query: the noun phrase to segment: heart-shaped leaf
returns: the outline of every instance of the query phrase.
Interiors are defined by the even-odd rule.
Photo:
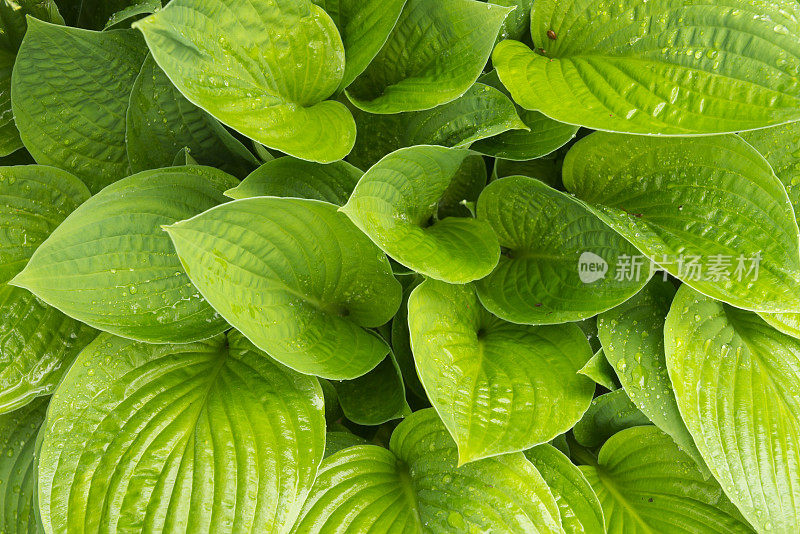
[[[589,483],[579,469],[561,452],[550,444],[543,444],[525,451],[525,456],[537,469],[547,484],[559,504],[562,526],[566,534],[605,533],[603,510],[597,496]]]
[[[84,350],[59,387],[49,409],[38,464],[39,505],[46,532],[59,533],[137,530],[143,532],[242,532],[246,531],[285,532],[294,521],[310,488],[323,455],[325,428],[321,390],[316,379],[289,370],[259,351],[242,336],[234,331],[201,343],[174,345],[150,345],[103,334]]]
[[[466,147],[475,141],[514,129],[528,129],[518,116],[514,104],[500,91],[487,85],[475,83],[461,96],[449,102],[428,110],[387,115],[377,115],[365,112],[354,112],[358,133],[355,146],[347,159],[360,168],[368,169],[386,155],[400,148],[418,145],[437,145],[451,147]]]
[[[537,0],[531,15],[531,33],[537,52],[516,41],[501,42],[494,51],[492,62],[517,103],[528,109],[538,110],[556,120],[600,130],[644,134],[675,135],[722,133],[753,129],[800,119],[800,22],[800,5],[792,0],[757,2],[750,0],[704,3],[670,0],[644,2],[640,0]]]
[[[131,90],[130,101],[126,119],[126,146],[132,172],[170,166],[178,149],[187,148],[201,164],[216,167],[238,177],[245,177],[257,164],[256,158],[214,118],[184,98],[154,61],[152,56],[148,55]]]
[[[345,70],[345,50],[335,24],[322,8],[307,0],[284,2],[276,0],[173,0],[162,10],[134,24],[143,33],[155,60],[179,90],[190,101],[234,129],[262,144],[302,159],[323,162],[341,160],[352,148],[355,137],[355,126],[351,114],[341,102],[324,100],[332,95],[342,81]]]
[[[359,108],[368,112],[386,114],[429,109],[453,100],[465,93],[477,79],[487,62],[499,30],[510,9],[473,0],[408,0],[395,26],[386,43],[367,68],[347,89],[347,96]]]
[[[734,308],[702,295],[685,285],[678,290],[665,323],[666,362],[681,415],[707,465],[736,506],[759,532],[795,533],[800,529],[800,482],[796,459],[800,454],[800,341],[773,329],[755,314]]]
[[[669,534],[737,534],[753,533],[752,528],[747,524],[725,496],[715,479],[704,477],[690,457],[683,453],[667,435],[654,426],[644,426],[623,430],[611,437],[601,449],[597,465],[579,467],[602,503],[608,534],[627,534],[633,532]]]
[[[334,205],[320,201],[292,198],[259,197],[231,202],[166,228],[189,276],[200,292],[217,311],[258,346],[286,365],[301,372],[332,379],[352,379],[373,369],[390,352],[387,344],[375,334],[365,329],[380,326],[389,321],[397,310],[401,299],[401,285],[394,279],[387,259]]]
[[[66,219],[35,252],[25,269],[12,280],[12,284],[30,290],[40,298],[68,315],[99,329],[142,341],[183,343],[207,338],[229,328],[224,320],[203,300],[186,275],[167,235],[162,231],[161,226],[192,216],[226,200],[222,192],[234,184],[236,179],[211,167],[185,166],[146,171],[116,182],[91,198]]]
[[[338,205],[344,205],[364,172],[343,161],[326,164],[305,161],[290,157],[282,157],[267,162],[251,173],[236,188],[226,191],[226,195],[234,199],[240,199],[258,196],[293,197],[319,200]]]
[[[487,276],[497,263],[500,252],[496,236],[487,222],[464,217],[452,217],[436,220],[438,205],[469,151],[430,146],[417,146],[398,150],[385,157],[366,172],[359,182],[348,202],[341,210],[371,239],[393,259],[423,275],[453,283],[465,283]]]
[[[581,330],[575,324],[535,327],[507,323],[488,313],[480,304],[471,287],[452,285],[428,279],[415,289],[409,298],[408,309],[412,349],[420,378],[429,399],[458,445],[460,464],[495,455],[524,450],[547,441],[568,430],[579,420],[590,404],[595,387],[591,380],[577,373],[591,356],[591,349]]]
[[[572,430],[578,444],[593,449],[600,446],[610,437],[621,430],[636,426],[650,425],[651,421],[635,406],[623,389],[619,389],[599,396],[592,401],[590,406],[581,419]]]
[[[480,461],[456,468],[457,448],[433,409],[417,411],[402,422],[392,434],[389,450],[373,445],[359,445],[341,451],[325,459],[293,533],[300,534],[339,532],[401,532],[405,534],[483,532],[517,532],[562,533],[557,504],[541,476],[520,452]]]
[[[47,399],[38,399],[23,408],[11,413],[0,415],[0,528],[6,534],[38,534],[42,532],[36,502],[36,463],[34,458],[38,433],[45,416],[48,404]]]
[[[598,317],[598,330],[605,354],[630,399],[652,422],[671,437],[681,449],[695,460],[703,471],[707,472],[701,456],[696,447],[693,440],[681,418],[667,369],[664,351],[664,325],[675,291],[674,284],[656,277],[638,294],[626,302]]]
[[[504,251],[497,266],[491,274],[475,284],[482,304],[492,313],[510,322],[532,324],[554,324],[585,319],[625,301],[641,289],[650,277],[648,268],[626,277],[610,269],[625,258],[636,254],[636,249],[593,214],[570,197],[532,178],[513,176],[494,181],[482,192],[477,205],[478,219],[489,223],[494,230]]]
[[[66,169],[82,179],[93,193],[129,174],[129,166],[125,143],[125,118],[132,86],[144,61],[147,50],[140,36],[133,30],[96,32],[55,25],[29,18],[28,30],[19,51],[12,78],[12,105],[15,121],[25,146],[39,163]]]
[[[342,38],[345,54],[345,69],[338,90],[343,90],[360,74],[364,71],[386,42],[401,13],[406,0],[311,0],[316,4],[322,7],[334,21]]]
[[[800,280],[800,243],[793,209],[784,187],[761,155],[738,136],[713,136],[691,139],[633,136],[596,132],[576,143],[566,156],[563,172],[564,185],[603,220],[637,247],[645,255],[630,259],[630,266],[637,260],[648,268],[651,260],[698,291],[745,309],[770,312],[800,311],[800,293],[795,289]]]

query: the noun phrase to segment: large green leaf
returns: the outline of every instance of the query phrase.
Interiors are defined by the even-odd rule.
[[[324,452],[325,428],[321,389],[316,379],[289,370],[255,348],[236,331],[201,343],[177,345],[150,345],[103,334],[83,351],[60,385],[48,411],[38,467],[39,505],[46,531],[55,533],[104,532],[285,532],[293,522],[311,485]]]
[[[610,437],[621,430],[636,426],[651,425],[650,421],[633,403],[622,388],[596,397],[581,419],[573,428],[573,433],[578,444],[592,449],[600,446]]]
[[[496,236],[487,222],[465,217],[448,217],[437,221],[438,205],[469,151],[431,146],[418,146],[398,150],[388,155],[366,172],[359,182],[348,202],[341,210],[371,239],[392,258],[423,275],[454,283],[465,283],[487,276],[497,263],[500,251]]]
[[[226,191],[226,195],[235,199],[240,199],[260,196],[293,197],[319,200],[338,205],[344,205],[364,172],[343,161],[326,164],[305,161],[290,157],[281,157],[265,163],[246,177],[236,188]]]
[[[494,181],[482,192],[477,205],[478,219],[489,223],[494,230],[504,251],[497,266],[491,274],[475,284],[482,303],[492,313],[511,322],[533,324],[553,324],[589,318],[626,300],[641,289],[651,275],[646,267],[639,275],[629,278],[617,276],[612,267],[624,258],[635,254],[637,250],[590,211],[567,195],[549,187],[539,180],[521,176],[513,176]]]
[[[737,135],[715,136],[690,139],[631,136],[597,132],[576,143],[566,156],[563,172],[564,185],[602,219],[637,247],[645,257],[633,258],[626,264],[626,269],[637,259],[649,266],[648,258],[670,273],[704,294],[746,309],[771,312],[800,311],[800,292],[796,290],[800,277],[800,245],[794,213],[785,189],[762,156]]]
[[[472,145],[472,149],[483,154],[503,159],[523,161],[542,157],[551,153],[564,145],[574,138],[578,130],[577,126],[561,123],[535,111],[525,110],[517,105],[517,113],[527,129],[504,132],[489,138],[477,141]],[[495,70],[480,77],[479,81],[509,94],[498,78]]]
[[[355,137],[355,125],[351,114],[341,102],[324,100],[338,88],[345,71],[345,51],[339,34],[333,21],[322,8],[307,0],[172,0],[164,9],[133,24],[143,32],[155,60],[186,98],[232,128],[265,145],[303,159],[326,162],[342,159],[352,148]]]
[[[749,521],[761,532],[797,533],[800,529],[800,473],[797,469],[800,445],[800,341],[773,329],[755,314],[734,308],[704,296],[684,285],[679,290],[672,304],[665,326],[666,362],[681,415],[707,465],[729,497]]]
[[[532,12],[531,31],[537,52],[517,41],[500,42],[491,58],[502,80],[520,106],[540,111],[556,120],[600,130],[645,134],[678,135],[734,132],[800,120],[800,5],[795,0],[704,2],[680,0],[537,0]]]
[[[224,320],[202,299],[185,274],[169,238],[160,227],[192,216],[226,200],[222,192],[234,184],[236,179],[214,168],[197,166],[185,166],[145,171],[112,184],[93,197],[70,215],[35,252],[25,269],[12,280],[12,284],[30,290],[43,300],[68,315],[99,329],[134,339],[152,342],[187,342],[207,338],[229,328]]]
[[[0,290],[0,413],[8,412],[26,404],[36,397],[52,393],[54,389],[79,352],[97,335],[97,331],[63,314],[54,308],[46,305],[26,290],[2,284]]]
[[[351,421],[361,425],[379,425],[385,422],[407,416],[411,411],[406,401],[405,390],[402,373],[391,351],[377,366],[363,376],[351,380],[337,381],[331,381],[331,385],[335,388],[340,405],[345,416]]]
[[[372,445],[360,445],[343,450],[325,459],[293,533],[298,534],[360,532],[395,532],[403,534],[485,532],[561,533],[558,505],[541,476],[521,452],[487,459],[456,468],[457,448],[433,409],[417,411],[401,423],[391,437],[390,450]]]
[[[558,502],[562,526],[566,534],[582,534],[605,533],[604,517],[600,502],[591,486],[579,469],[561,452],[550,444],[543,444],[526,451],[524,454],[540,473]]]
[[[132,172],[170,166],[178,150],[187,147],[200,164],[216,167],[238,177],[245,177],[257,164],[255,157],[215,119],[184,98],[148,54],[131,90],[130,101],[126,119],[126,146]]]
[[[16,123],[25,146],[39,163],[66,169],[82,179],[93,193],[130,173],[125,143],[125,119],[131,88],[145,58],[146,48],[140,36],[132,30],[96,32],[55,25],[29,18],[29,27],[19,51],[12,78],[12,107]]]
[[[0,415],[0,529],[5,534],[38,534],[42,532],[36,505],[36,474],[35,453],[37,436],[48,405],[48,399],[39,399],[21,409],[11,413]]]
[[[0,219],[3,223],[4,231],[0,232],[0,283],[5,283],[20,271],[24,267],[35,250],[63,220],[89,197],[90,193],[84,184],[74,176],[64,171],[52,167],[32,165],[20,166],[0,167]]]
[[[702,474],[692,459],[681,451],[668,436],[652,425],[623,430],[611,437],[601,449],[597,465],[580,467],[602,503],[608,534],[721,534],[752,533],[752,529],[741,517],[725,496],[718,482]]]
[[[316,4],[322,7],[334,21],[342,38],[345,54],[345,70],[338,90],[344,89],[364,71],[386,42],[401,13],[406,0],[311,0]]]
[[[536,327],[512,324],[501,320],[484,310],[471,287],[452,285],[428,279],[415,289],[409,298],[408,317],[413,353],[420,379],[430,400],[457,444],[461,464],[490,456],[525,450],[535,445],[546,442],[571,428],[589,407],[595,388],[591,380],[577,373],[593,354],[581,330],[576,325],[560,325]]]
[[[377,115],[361,111],[354,112],[358,133],[353,150],[347,160],[361,168],[368,169],[387,154],[403,147],[418,145],[438,145],[452,147],[466,147],[475,141],[514,129],[528,129],[519,118],[512,102],[501,92],[487,85],[475,83],[461,96],[449,102],[428,110],[385,115]]]
[[[465,93],[481,73],[488,59],[502,23],[511,9],[472,0],[408,0],[395,26],[386,43],[364,72],[347,89],[347,96],[357,107],[371,113],[395,113],[430,109],[455,99]]]
[[[258,197],[234,201],[166,228],[192,282],[217,311],[258,346],[283,363],[298,371],[333,379],[349,379],[361,376],[376,366],[389,352],[389,346],[368,328],[381,326],[392,318],[400,304],[402,287],[393,277],[387,258],[333,205],[321,201],[291,198]]]
[[[598,331],[606,357],[616,373],[629,398],[658,427],[673,438],[677,445],[697,462],[705,470],[704,464],[691,436],[681,418],[668,373],[664,351],[664,325],[675,291],[674,284],[655,276],[641,292],[628,301],[598,317]]]

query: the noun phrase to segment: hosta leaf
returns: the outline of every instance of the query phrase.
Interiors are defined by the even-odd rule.
[[[217,311],[258,346],[286,365],[301,372],[332,379],[349,379],[361,376],[376,366],[390,352],[387,343],[365,328],[378,327],[389,321],[401,302],[401,286],[393,277],[387,259],[334,205],[320,201],[290,198],[258,197],[231,202],[166,228],[193,283]]]
[[[588,377],[598,384],[609,390],[614,390],[620,387],[618,379],[613,368],[609,363],[604,353],[603,349],[599,349],[592,357],[578,372]]]
[[[411,293],[421,282],[420,277],[415,277],[414,281],[403,290],[403,300],[397,314],[392,321],[390,337],[392,350],[402,374],[405,386],[415,395],[421,399],[426,399],[427,397],[418,375],[410,342],[410,334],[408,324],[408,299]]]
[[[630,241],[648,258],[698,291],[742,308],[758,311],[800,311],[800,294],[795,290],[800,276],[800,246],[794,212],[784,188],[762,156],[740,138],[732,135],[689,139],[630,136],[597,132],[576,143],[566,156],[563,172],[564,185],[609,225]]]
[[[539,159],[520,161],[496,159],[492,175],[492,180],[496,180],[503,177],[519,175],[537,179],[554,188],[559,189],[563,189],[561,178],[562,165],[563,161],[559,158],[543,158]]]
[[[326,433],[326,442],[324,456],[326,458],[342,450],[358,445],[364,445],[368,444],[368,441],[349,432],[341,431],[330,431]]]
[[[321,389],[316,379],[293,372],[262,353],[235,331],[200,343],[176,345],[150,345],[103,334],[85,349],[62,381],[49,409],[38,463],[39,505],[46,532],[62,533],[110,531],[165,532],[285,532],[293,522],[312,483],[323,454],[325,429]]]
[[[0,50],[0,156],[6,156],[23,147],[18,130],[14,122],[11,99],[12,72],[16,56],[12,53],[8,52],[4,50]]]
[[[373,445],[353,446],[325,459],[293,533],[297,534],[359,532],[399,532],[411,534],[423,533],[506,532],[561,533],[558,506],[541,476],[521,452],[483,460],[456,468],[457,448],[433,409],[417,411],[402,422],[393,433],[389,450]]]
[[[364,375],[355,379],[342,381],[330,381],[336,391],[340,405],[344,414],[350,421],[363,425],[379,425],[390,420],[397,419],[410,415],[411,411],[406,401],[403,379],[400,368],[390,352],[376,367]]]
[[[120,29],[129,27],[132,22],[144,15],[151,14],[161,9],[162,5],[161,0],[138,0],[138,2],[123,8],[110,15],[103,28],[104,30],[115,29]]]
[[[306,0],[287,2],[276,0],[173,0],[162,10],[133,24],[142,31],[155,60],[186,98],[232,128],[267,146],[306,160],[329,162],[342,159],[352,148],[355,137],[355,126],[351,114],[342,103],[326,100],[339,86],[345,70],[345,49],[333,21],[322,8]]]
[[[131,88],[145,58],[146,48],[140,36],[132,30],[96,32],[54,25],[29,18],[28,30],[19,51],[12,78],[12,106],[15,120],[23,142],[38,163],[55,166],[71,172],[83,180],[93,193],[130,173],[125,144],[125,119]]]
[[[152,58],[148,55],[131,90],[130,103],[127,113],[126,140],[127,152],[133,172],[170,166],[177,151],[185,147],[194,155],[199,163],[215,167],[239,177],[245,177],[257,164],[255,157],[215,119],[184,98]]]
[[[40,20],[57,24],[64,24],[64,20],[60,13],[57,4],[52,0],[4,0],[0,5],[0,26],[3,30],[0,36],[0,48],[15,54],[19,48],[27,29],[27,15]]]
[[[493,4],[514,8],[506,18],[501,28],[497,38],[498,42],[507,39],[522,39],[528,33],[530,24],[530,14],[533,4],[533,0],[486,0]]]
[[[578,127],[553,120],[539,112],[527,110],[517,106],[516,112],[526,127],[525,131],[520,129],[501,133],[495,136],[475,142],[471,148],[475,151],[498,158],[503,159],[523,161],[542,157],[549,154],[563,146],[576,136]],[[497,75],[495,70],[481,77],[479,81],[508,94]]]
[[[452,147],[466,147],[475,141],[514,129],[528,129],[519,118],[512,102],[502,92],[483,84],[475,83],[461,96],[449,102],[428,110],[387,115],[378,115],[358,111],[354,112],[358,133],[355,146],[347,159],[360,168],[367,169],[387,154],[400,148],[418,145],[436,145]]]
[[[543,444],[525,451],[525,456],[536,468],[544,479],[559,504],[562,526],[566,534],[605,533],[603,510],[599,501],[591,486],[578,468],[561,452],[550,444]]]
[[[721,3],[703,3],[681,0],[661,0],[644,3],[638,0],[545,0],[536,2],[531,17],[531,33],[538,52],[517,41],[501,42],[494,51],[492,62],[517,103],[526,108],[538,110],[556,120],[600,130],[645,134],[678,135],[734,132],[783,123],[800,118],[800,83],[797,78],[800,71],[800,5],[792,0],[765,2],[737,0]]]
[[[590,448],[599,447],[610,437],[621,430],[635,426],[650,425],[651,421],[634,405],[623,389],[619,389],[596,397],[579,422],[574,426],[573,431],[576,440],[580,445]]]
[[[468,153],[467,151],[433,146],[417,146],[396,151],[384,158],[364,174],[348,202],[341,210],[388,255],[402,264],[423,275],[454,283],[466,283],[486,276],[497,263],[500,252],[496,236],[487,222],[464,217],[452,217],[436,220],[438,205]]]
[[[728,534],[753,532],[724,495],[718,483],[712,478],[705,478],[692,459],[681,451],[668,436],[652,425],[627,429],[612,436],[601,449],[597,465],[580,467],[602,503],[608,534],[652,533],[667,534]]]
[[[598,330],[606,357],[615,370],[628,396],[651,421],[674,440],[679,447],[690,456],[705,470],[704,464],[691,436],[681,418],[667,369],[664,351],[664,323],[675,292],[675,285],[655,276],[641,292],[628,301],[598,317]]]
[[[224,320],[202,299],[185,274],[169,238],[160,227],[194,215],[226,200],[222,192],[234,184],[236,179],[211,167],[185,166],[146,171],[116,182],[91,198],[67,218],[36,251],[25,269],[13,279],[12,284],[30,290],[43,300],[68,315],[99,329],[134,339],[152,342],[187,342],[207,338],[228,328]]]
[[[707,465],[737,507],[759,532],[795,533],[800,529],[800,473],[797,468],[800,451],[800,341],[774,330],[756,315],[715,301],[696,292],[684,284],[679,290],[672,304],[665,326],[666,362],[681,415]]]
[[[198,163],[191,154],[189,147],[184,147],[177,152],[173,158],[171,166],[175,167],[191,165],[198,165]]]
[[[63,314],[54,308],[46,305],[26,290],[2,284],[0,288],[0,365],[0,414],[22,407],[36,397],[52,393],[54,389],[79,352],[97,335],[97,331]]]
[[[408,310],[412,349],[421,381],[430,399],[458,446],[460,464],[491,456],[524,450],[547,441],[568,430],[579,420],[590,404],[595,387],[591,380],[576,373],[591,358],[591,350],[581,330],[575,325],[535,327],[511,324],[497,318],[483,309],[471,287],[451,285],[428,279],[415,289],[409,299]]]
[[[360,74],[364,71],[383,46],[399,18],[406,0],[311,0],[316,4],[322,7],[334,21],[342,38],[345,54],[345,68],[339,90],[346,88]]]
[[[63,220],[91,195],[85,185],[74,176],[66,172],[52,167],[32,165],[20,166],[0,167],[0,219],[6,228],[0,234],[0,283],[5,283],[24,268],[30,257],[37,248]]]
[[[0,529],[6,534],[38,534],[42,532],[36,506],[36,466],[34,458],[37,436],[45,415],[48,404],[47,399],[39,399],[12,413],[0,415]]]
[[[450,217],[472,217],[472,210],[466,206],[477,201],[481,192],[485,188],[487,181],[487,172],[485,160],[482,156],[475,154],[469,154],[462,162],[444,193],[439,201],[437,215],[439,219]]]
[[[338,205],[344,205],[364,172],[343,161],[326,164],[305,161],[290,157],[282,157],[266,162],[254,171],[235,188],[225,192],[228,197],[239,199],[261,196],[292,197],[320,200]]]
[[[385,114],[430,109],[455,99],[465,93],[477,79],[487,62],[499,30],[510,9],[473,0],[408,0],[395,26],[386,43],[367,68],[347,89],[347,96],[359,108],[371,113]]]
[[[532,178],[513,176],[494,181],[482,192],[477,205],[477,219],[490,223],[504,251],[497,266],[491,274],[475,284],[482,304],[492,313],[511,322],[533,324],[553,324],[589,318],[626,300],[640,290],[651,274],[645,268],[638,277],[620,278],[610,268],[624,257],[636,254],[636,249],[593,214],[570,197]]]

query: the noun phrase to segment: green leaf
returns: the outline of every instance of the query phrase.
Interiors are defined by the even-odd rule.
[[[4,49],[12,54],[16,54],[27,30],[27,15],[42,21],[63,25],[64,21],[55,2],[51,0],[4,0],[0,5],[0,27],[4,30],[0,34],[0,49]]]
[[[496,236],[487,222],[458,216],[435,220],[439,204],[469,151],[430,146],[418,146],[399,150],[387,156],[366,172],[359,182],[348,202],[341,210],[372,240],[393,259],[423,275],[454,283],[465,283],[487,276],[497,263],[500,252]]]
[[[665,324],[666,362],[681,415],[707,465],[728,496],[759,532],[795,533],[800,529],[800,485],[795,460],[800,454],[800,384],[797,379],[800,374],[800,341],[774,330],[755,314],[734,308],[704,296],[684,285],[677,292]]]
[[[403,299],[399,309],[392,321],[390,336],[392,350],[403,377],[404,385],[415,395],[421,399],[426,399],[427,397],[418,375],[411,346],[408,322],[408,299],[411,293],[421,282],[420,277],[415,276],[413,282],[403,290]]]
[[[11,413],[0,415],[0,530],[6,534],[38,534],[42,532],[36,505],[36,465],[34,457],[36,448],[37,434],[44,419],[48,404],[47,399],[39,399],[21,409]]]
[[[222,192],[236,182],[231,176],[210,167],[186,166],[145,171],[112,184],[86,202],[66,219],[35,252],[25,269],[12,280],[12,284],[30,290],[43,300],[68,315],[99,329],[134,339],[159,343],[196,341],[219,333],[228,328],[224,320],[203,300],[186,275],[168,237],[160,227],[192,216],[226,200]]]
[[[6,228],[0,234],[0,284],[5,283],[22,270],[35,250],[68,215],[89,198],[90,194],[85,185],[74,176],[66,172],[52,167],[32,165],[20,166],[0,167],[0,219]]]
[[[585,365],[577,372],[591,379],[596,383],[612,391],[618,389],[620,385],[613,368],[609,363],[604,353],[603,349],[599,349]]]
[[[460,464],[495,455],[524,450],[550,440],[571,428],[589,407],[595,387],[593,381],[576,373],[591,358],[591,350],[581,330],[575,324],[535,327],[507,323],[488,313],[480,304],[471,287],[451,285],[427,279],[410,295],[408,309],[412,348],[420,378],[427,394],[458,446]]]
[[[533,4],[533,0],[486,0],[490,3],[513,8],[513,10],[506,18],[500,30],[497,38],[497,42],[507,39],[521,39],[527,35],[529,31],[530,21],[530,15]]]
[[[131,88],[145,58],[146,49],[140,36],[131,30],[95,32],[50,24],[29,17],[29,27],[19,52],[12,76],[12,108],[22,141],[38,163],[62,168],[81,178],[93,193],[129,174],[129,166],[125,143],[125,119]]]
[[[12,411],[30,402],[34,398],[52,393],[64,373],[70,366],[80,351],[99,333],[95,330],[66,316],[54,308],[46,305],[26,290],[2,284],[0,288],[0,355],[0,413]]]
[[[290,157],[281,157],[265,163],[250,174],[236,188],[226,191],[226,195],[234,199],[240,199],[258,196],[293,197],[319,200],[338,205],[344,205],[364,172],[343,161],[326,164],[305,161]]]
[[[566,156],[563,173],[564,185],[603,220],[632,243],[648,258],[698,291],[741,308],[769,312],[800,311],[800,294],[796,290],[800,275],[800,244],[795,216],[785,189],[762,156],[736,135],[715,136],[692,139],[629,136],[597,132],[576,143]]]
[[[294,521],[310,488],[323,455],[325,432],[322,392],[316,379],[290,371],[259,351],[238,332],[199,343],[176,345],[150,345],[103,334],[84,350],[59,387],[49,409],[38,463],[39,507],[47,533],[115,531],[162,532],[285,532]]]
[[[567,143],[574,138],[579,128],[575,126],[555,121],[538,112],[524,109],[516,105],[517,114],[525,125],[526,129],[505,132],[487,139],[480,140],[472,145],[472,149],[480,153],[502,159],[523,161],[543,157],[553,152]],[[480,77],[479,81],[497,89],[505,94],[509,94],[498,78],[495,70]]]
[[[656,277],[638,294],[628,301],[598,317],[598,331],[606,356],[630,399],[652,422],[671,437],[681,449],[695,460],[703,471],[707,472],[701,456],[681,417],[667,369],[664,347],[664,324],[676,289],[672,283]]]
[[[376,426],[391,420],[402,418],[412,413],[406,401],[405,389],[400,368],[391,351],[377,366],[363,376],[350,380],[331,382],[336,391],[343,413],[350,421],[362,425]]]
[[[17,55],[0,49],[0,156],[6,156],[23,147],[19,132],[15,124],[14,119],[11,100],[12,72]]]
[[[393,433],[389,450],[373,445],[360,445],[343,450],[325,459],[293,533],[300,534],[339,532],[399,532],[411,534],[434,533],[500,532],[561,533],[558,506],[541,476],[521,452],[483,460],[456,468],[457,448],[432,408],[416,412],[402,422]]]
[[[143,4],[148,4],[150,0],[54,0],[61,5],[61,9],[67,19],[67,24],[71,26],[76,26],[93,30],[100,30],[107,26],[110,19],[114,18],[117,13],[138,7]]]
[[[473,0],[408,0],[395,26],[386,43],[364,72],[346,89],[347,96],[358,108],[371,113],[387,114],[430,109],[458,98],[477,80],[487,62],[499,30],[510,9]]]
[[[184,147],[177,152],[173,158],[171,166],[176,167],[192,165],[198,165],[198,163],[192,156],[188,147]]]
[[[437,215],[438,219],[443,219],[447,217],[474,217],[474,205],[477,201],[481,192],[485,188],[487,181],[487,173],[486,164],[482,156],[475,154],[470,154],[462,162],[444,193],[439,201]]]
[[[491,274],[477,283],[476,288],[482,303],[492,313],[510,322],[532,324],[554,324],[588,318],[624,302],[642,288],[651,274],[645,268],[638,277],[619,279],[610,267],[619,262],[620,258],[636,254],[636,249],[584,207],[568,196],[532,178],[513,176],[494,181],[482,192],[477,205],[478,219],[489,223],[494,230],[504,251],[497,266]]]
[[[332,162],[343,158],[352,148],[355,137],[355,125],[351,114],[342,103],[324,100],[334,93],[341,82],[345,71],[345,50],[334,23],[324,10],[307,0],[284,2],[276,0],[173,0],[162,10],[132,25],[142,31],[155,60],[186,98],[235,130],[265,145],[302,159],[323,162]]]
[[[597,466],[580,466],[581,470],[595,491],[603,507],[608,534],[627,534],[633,532],[669,534],[728,534],[753,532],[752,528],[743,520],[714,479],[704,477],[692,459],[681,451],[668,436],[652,425],[627,429],[612,436],[601,449]]]
[[[387,258],[332,204],[314,200],[268,197],[258,197],[231,202],[166,228],[192,282],[219,313],[263,350],[286,365],[301,372],[332,379],[350,379],[363,375],[379,364],[389,352],[387,344],[375,334],[367,330],[388,323],[401,302],[401,285],[393,278]]]
[[[367,67],[386,42],[402,11],[407,0],[311,0],[316,4],[322,7],[334,21],[342,38],[345,54],[345,69],[338,90],[342,90],[352,83]]]
[[[456,99],[428,110],[385,115],[377,115],[360,111],[354,112],[358,133],[355,146],[347,159],[360,168],[368,169],[386,155],[400,148],[418,145],[437,145],[451,147],[466,147],[475,141],[514,129],[528,129],[519,118],[512,102],[501,91],[477,82]]]
[[[539,159],[520,161],[496,159],[492,175],[492,181],[509,176],[525,176],[539,180],[548,185],[559,190],[563,190],[563,185],[561,182],[561,173],[563,160],[559,158],[543,158]]]
[[[326,442],[324,454],[324,459],[342,450],[358,445],[366,445],[370,442],[349,432],[341,431],[330,431],[326,433]]]
[[[117,29],[129,28],[131,23],[142,16],[151,14],[161,9],[162,5],[161,0],[141,0],[138,2],[123,8],[111,14],[103,28],[104,30]]]
[[[664,0],[645,3],[638,0],[537,0],[531,15],[531,33],[537,52],[516,41],[505,41],[496,47],[492,59],[501,78],[516,102],[527,109],[538,110],[556,120],[600,130],[641,134],[684,135],[733,132],[759,128],[800,119],[800,24],[800,5],[792,0],[778,0],[766,3],[749,0],[702,4],[680,0]]]
[[[256,158],[215,119],[183,97],[149,54],[132,87],[126,121],[126,146],[131,168],[133,172],[170,166],[177,150],[188,148],[200,164],[213,166],[238,177],[245,177],[257,164]]]
[[[525,451],[525,456],[536,468],[542,476],[559,504],[562,526],[566,534],[605,533],[603,510],[597,496],[589,483],[579,469],[561,452],[550,444],[543,444]]]
[[[610,437],[621,430],[635,426],[650,425],[651,421],[634,405],[623,389],[619,389],[596,397],[581,419],[573,428],[573,433],[577,442],[584,447],[593,448],[599,447]]]

